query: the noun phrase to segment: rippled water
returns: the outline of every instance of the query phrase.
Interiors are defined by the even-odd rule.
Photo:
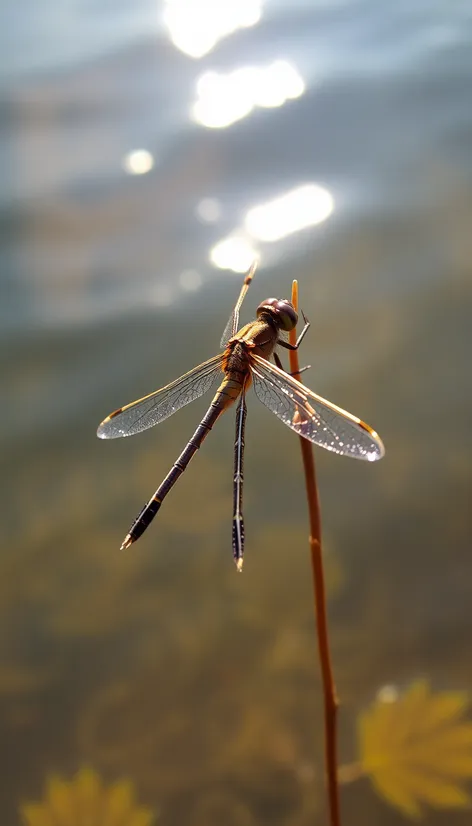
[[[463,0],[388,4],[365,0],[265,2],[258,23],[234,31],[199,58],[181,52],[168,33],[161,3],[21,3],[8,6],[9,35],[2,49],[0,338],[4,403],[1,430],[3,534],[0,568],[2,743],[0,801],[3,823],[18,823],[18,801],[39,798],[48,772],[69,775],[85,762],[110,779],[128,775],[166,824],[323,824],[321,706],[313,627],[303,486],[296,438],[251,397],[248,421],[245,496],[247,551],[244,577],[235,576],[230,544],[233,421],[223,418],[141,542],[124,555],[117,550],[131,520],[165,474],[206,408],[203,401],[137,439],[102,444],[95,437],[96,424],[112,409],[159,386],[215,353],[242,276],[212,264],[219,243],[237,234],[234,262],[256,250],[262,263],[246,303],[244,321],[266,295],[289,296],[292,277],[299,279],[302,306],[313,324],[301,358],[312,366],[306,381],[319,393],[368,420],[384,438],[388,456],[377,466],[365,466],[325,454],[318,457],[325,537],[333,657],[341,700],[341,761],[352,760],[355,716],[385,682],[403,685],[423,673],[438,687],[468,689],[472,680],[468,636],[472,619],[470,575],[471,405],[472,117],[472,12]],[[268,242],[247,231],[247,212],[306,184],[316,184],[331,196],[333,209],[323,222]],[[397,824],[399,818],[365,786],[343,792],[346,823]],[[240,117],[225,128],[206,128],[191,115],[207,72],[223,91],[210,117]],[[271,72],[279,60],[295,71],[298,94],[279,106],[266,106],[269,95],[284,97]],[[196,24],[184,30],[186,43],[201,45]],[[144,174],[129,174],[140,162],[152,167]],[[290,209],[279,233],[296,218]]]

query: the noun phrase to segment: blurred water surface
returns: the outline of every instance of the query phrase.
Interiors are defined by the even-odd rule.
[[[255,251],[262,263],[244,309],[246,321],[266,295],[289,296],[292,277],[299,278],[302,305],[313,324],[302,350],[310,387],[373,424],[385,440],[388,456],[376,467],[319,454],[333,655],[342,709],[341,759],[352,760],[354,716],[385,682],[401,685],[423,673],[439,687],[471,687],[471,426],[472,105],[472,10],[463,0],[380,3],[375,0],[226,2],[214,7],[137,0],[133,3],[22,1],[8,3],[1,56],[0,329],[2,376],[2,537],[0,563],[1,814],[3,824],[18,823],[18,801],[39,796],[48,771],[72,772],[85,761],[110,778],[129,775],[166,824],[324,824],[320,688],[314,641],[304,496],[297,439],[251,397],[248,422],[246,472],[247,555],[244,576],[235,575],[230,542],[233,422],[223,418],[141,542],[123,555],[117,549],[135,513],[158,485],[199,420],[205,400],[137,439],[102,444],[94,437],[97,424],[110,410],[165,383],[214,354],[242,277],[226,267],[242,269]],[[400,820],[364,786],[346,790],[343,800],[349,824],[394,824]],[[310,200],[286,209],[285,195],[308,185]],[[311,225],[285,236],[285,229],[305,222]]]

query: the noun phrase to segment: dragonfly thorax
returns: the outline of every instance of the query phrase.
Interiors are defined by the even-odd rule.
[[[269,316],[279,329],[286,331],[290,331],[296,327],[298,320],[298,315],[294,307],[291,302],[285,299],[268,298],[259,305],[257,309],[257,317],[265,315]]]

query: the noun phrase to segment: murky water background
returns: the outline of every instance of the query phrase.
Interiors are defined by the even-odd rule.
[[[162,479],[206,408],[202,399],[158,428],[134,439],[103,443],[94,438],[97,424],[110,410],[157,387],[215,353],[241,277],[211,263],[210,253],[244,223],[247,211],[308,182],[324,187],[335,205],[326,221],[268,243],[245,234],[243,241],[261,255],[261,266],[245,306],[244,321],[266,295],[289,296],[292,277],[299,280],[302,304],[312,323],[301,360],[313,366],[305,379],[313,389],[373,424],[385,440],[387,457],[369,467],[318,451],[334,666],[342,707],[340,754],[343,763],[355,759],[355,717],[385,682],[402,686],[422,674],[437,688],[471,688],[471,555],[472,139],[472,10],[463,0],[380,3],[372,0],[265,2],[258,23],[235,31],[197,59],[172,43],[160,3],[22,3],[7,5],[7,36],[2,51],[0,336],[2,361],[0,622],[0,807],[3,824],[17,824],[20,800],[40,798],[47,773],[70,775],[82,764],[91,765],[107,779],[131,777],[142,801],[158,809],[163,824],[325,824],[321,783],[322,735],[320,686],[314,634],[303,480],[297,439],[251,396],[248,420],[245,497],[247,544],[244,576],[237,576],[231,557],[232,416],[222,419],[142,540],[124,555],[117,549],[132,519]],[[227,128],[208,128],[190,117],[200,75],[270,64],[286,60],[304,83],[304,92],[277,107],[257,106]],[[345,823],[390,825],[403,821],[362,782],[342,791]],[[467,824],[470,814],[431,815],[427,823]],[[152,162],[147,174],[129,174],[130,164]],[[187,43],[199,43],[196,24],[184,31]]]

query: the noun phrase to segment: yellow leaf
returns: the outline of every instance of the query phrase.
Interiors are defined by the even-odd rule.
[[[436,808],[465,808],[472,802],[463,784],[465,779],[472,778],[472,724],[462,719],[468,704],[468,696],[463,692],[441,692],[433,694],[427,680],[417,680],[401,695],[391,690],[382,692],[371,708],[358,717],[358,734],[360,761],[364,773],[369,776],[377,792],[391,804],[412,818],[421,816],[421,804],[427,804]]]
[[[44,809],[44,807],[40,804],[25,804],[20,807],[20,811],[22,818],[22,822],[27,826],[54,826],[54,821],[53,814]]]
[[[55,776],[50,777],[47,783],[45,799],[42,803],[32,803],[21,805],[20,810],[24,826],[151,826],[154,818],[151,810],[135,804],[134,785],[128,780],[122,780],[107,788],[103,784],[98,774],[89,768],[82,768],[70,782]]]
[[[85,813],[90,809],[95,807],[102,792],[102,786],[98,774],[86,766],[79,770],[70,784],[73,795],[71,795],[75,801],[78,808]]]
[[[421,810],[408,789],[398,779],[396,772],[392,771],[375,774],[374,772],[371,777],[372,783],[379,794],[393,806],[399,809],[409,816],[414,819],[419,818],[421,814]]]
[[[47,795],[49,803],[49,808],[53,816],[54,822],[58,822],[66,826],[75,826],[75,806],[70,793],[70,784],[58,777],[52,776],[49,780],[47,788]]]
[[[401,774],[399,778],[400,782],[410,794],[436,808],[462,807],[467,806],[469,802],[469,798],[466,792],[460,786],[453,783],[448,779],[444,779],[436,775],[415,768],[406,774]]]
[[[133,786],[129,781],[121,780],[109,788],[107,795],[107,802],[105,810],[106,813],[101,826],[114,826],[119,823],[126,822],[133,807]]]
[[[70,789],[71,806],[74,808],[75,820],[95,826],[95,821],[97,821],[97,826],[99,826],[100,816],[100,809],[102,793],[102,786],[101,781],[97,773],[89,767],[83,767],[77,773],[69,785]],[[60,826],[64,825],[59,820]]]
[[[128,822],[127,826],[151,826],[154,822],[154,817],[153,813],[149,808],[142,807],[134,812],[130,818]]]
[[[466,692],[442,692],[438,695],[429,695],[427,706],[422,710],[426,712],[426,720],[433,719],[436,726],[440,726],[444,723],[451,722],[461,717],[464,713],[469,705],[470,700]]]

